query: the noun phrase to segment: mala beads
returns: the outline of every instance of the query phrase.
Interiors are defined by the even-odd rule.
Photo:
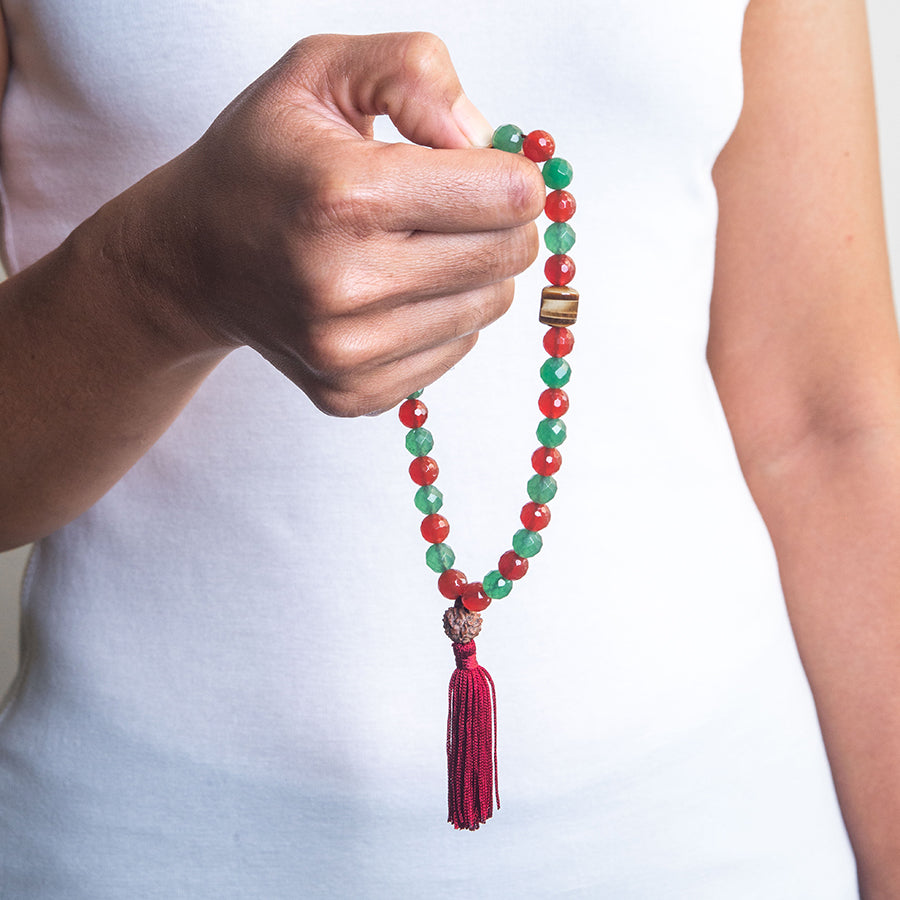
[[[425,425],[429,414],[418,390],[399,406],[399,419],[407,429],[406,448],[414,457],[409,467],[410,478],[418,486],[413,503],[424,516],[419,529],[428,546],[424,561],[438,576],[438,592],[455,604],[444,613],[444,629],[452,643],[457,665],[450,682],[447,738],[449,821],[457,828],[475,830],[492,815],[495,794],[499,809],[496,757],[496,705],[494,684],[489,674],[476,661],[474,639],[483,627],[481,614],[493,601],[507,598],[516,582],[527,574],[530,561],[543,547],[542,532],[551,520],[549,504],[557,493],[556,475],[563,461],[559,449],[567,435],[563,418],[570,405],[564,388],[572,373],[567,359],[575,340],[568,327],[576,322],[579,294],[569,285],[575,274],[575,264],[567,254],[575,242],[575,230],[568,224],[576,209],[574,197],[566,190],[574,175],[569,161],[555,156],[555,141],[544,130],[525,134],[516,125],[503,125],[494,132],[492,148],[522,154],[542,167],[543,178],[549,190],[543,211],[550,222],[543,239],[550,254],[543,271],[550,284],[542,289],[539,321],[549,327],[542,340],[548,357],[539,370],[545,388],[537,400],[542,419],[535,430],[539,444],[531,459],[534,474],[527,483],[528,502],[520,510],[521,527],[512,535],[511,548],[501,554],[495,567],[479,581],[469,582],[463,571],[455,567],[455,553],[446,542],[451,526],[441,513],[443,494],[435,485],[440,470],[431,455],[435,440]]]

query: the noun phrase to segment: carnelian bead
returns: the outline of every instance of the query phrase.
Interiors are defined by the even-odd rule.
[[[521,510],[520,519],[524,527],[530,531],[539,531],[546,527],[550,521],[550,509],[545,505],[532,502],[524,505]]]
[[[449,522],[440,514],[434,513],[425,517],[421,523],[420,530],[423,538],[430,543],[435,544],[439,544],[443,542],[448,535],[450,530]]]
[[[516,580],[520,579],[527,573],[528,567],[528,560],[516,554],[514,550],[509,550],[502,555],[499,560],[498,569],[503,577],[512,580]]]
[[[546,131],[536,130],[531,132],[524,138],[522,146],[523,154],[529,159],[538,163],[547,161],[552,157],[555,151],[555,141]]]
[[[548,388],[539,396],[539,409],[545,417],[554,419],[563,416],[568,411],[569,405],[569,401],[568,396],[564,390],[557,388]]]
[[[574,214],[576,210],[576,204],[573,195],[567,191],[563,190],[556,190],[548,193],[545,202],[545,214],[550,221],[559,222],[567,222]]]
[[[434,459],[428,456],[415,457],[409,467],[409,474],[414,483],[423,486],[432,485],[437,478],[439,473],[438,465]]]
[[[417,399],[407,399],[399,408],[399,419],[406,428],[413,429],[421,427],[425,422],[428,416],[428,411],[424,403]]]
[[[456,600],[461,596],[467,583],[467,578],[459,569],[448,569],[441,574],[438,580],[438,588],[440,593],[447,599]]]
[[[575,339],[573,334],[568,328],[562,327],[551,327],[545,334],[543,340],[543,345],[545,350],[550,356],[559,358],[568,355],[574,347]]]
[[[474,582],[466,585],[463,590],[461,601],[464,607],[473,612],[480,612],[486,609],[491,603],[491,599],[485,594],[482,582]]]
[[[546,262],[544,271],[546,277],[553,285],[562,286],[568,284],[574,278],[575,272],[575,265],[571,258],[564,254],[556,254],[549,257]]]
[[[532,454],[532,467],[537,474],[544,476],[549,476],[554,474],[560,469],[562,462],[562,458],[560,452],[556,448],[552,448],[541,446]]]

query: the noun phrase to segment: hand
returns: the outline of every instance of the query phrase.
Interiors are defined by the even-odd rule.
[[[478,331],[505,312],[513,298],[512,276],[527,267],[537,254],[537,233],[531,221],[542,211],[544,188],[537,166],[512,154],[473,148],[490,140],[490,128],[463,93],[444,45],[428,34],[392,34],[361,37],[317,36],[301,41],[222,113],[199,142],[137,187],[147,198],[133,232],[141,243],[142,277],[171,298],[204,338],[216,344],[252,346],[299,386],[324,412],[345,416],[377,412],[439,377],[473,347]],[[372,116],[386,112],[404,136],[420,146],[372,141]]]

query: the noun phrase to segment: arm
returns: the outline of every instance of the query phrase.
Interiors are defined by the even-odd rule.
[[[383,409],[442,374],[474,345],[478,330],[503,313],[513,298],[510,277],[527,266],[537,252],[537,234],[530,222],[540,211],[544,188],[535,166],[514,156],[471,149],[487,125],[464,96],[442,43],[429,35],[383,35],[354,38],[326,36],[304,40],[230,105],[194,146],[103,207],[56,250],[0,287],[0,550],[32,540],[60,527],[96,501],[157,440],[210,371],[234,346],[253,346],[330,414],[355,415]],[[386,146],[370,140],[372,114],[388,113],[408,139],[446,149],[439,153],[413,145]]]
[[[720,199],[720,223],[708,356],[745,475],[774,541],[792,626],[814,697],[841,806],[857,859],[862,896],[868,900],[900,896],[900,345],[891,297],[882,218],[874,108],[863,0],[751,0],[744,32],[745,104],[738,124],[713,173]]]

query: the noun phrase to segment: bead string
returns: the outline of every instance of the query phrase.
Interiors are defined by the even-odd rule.
[[[558,448],[566,440],[566,425],[562,418],[570,406],[564,387],[571,377],[571,366],[565,358],[574,347],[574,336],[566,326],[575,323],[579,292],[567,286],[575,275],[575,264],[567,254],[575,242],[575,232],[568,223],[576,209],[574,197],[566,190],[574,175],[570,162],[555,156],[555,141],[546,131],[533,131],[526,135],[516,125],[505,125],[495,130],[491,147],[508,152],[520,153],[541,166],[544,182],[549,189],[543,210],[551,223],[544,232],[544,243],[552,255],[545,262],[544,273],[550,284],[542,290],[540,321],[551,326],[542,339],[548,358],[541,367],[540,376],[546,387],[537,402],[543,418],[535,430],[540,444],[531,457],[534,474],[527,483],[528,502],[520,510],[521,527],[512,537],[512,547],[500,556],[497,567],[486,574],[481,581],[469,582],[463,572],[455,567],[455,553],[445,541],[451,529],[446,518],[440,514],[444,494],[434,485],[440,470],[430,454],[434,444],[432,433],[424,427],[429,413],[419,390],[407,398],[399,408],[399,419],[408,430],[405,445],[414,458],[409,467],[410,478],[419,487],[414,498],[415,507],[424,515],[420,528],[423,538],[430,544],[424,557],[429,568],[438,574],[438,591],[476,615],[488,607],[493,600],[505,598],[528,570],[529,560],[541,550],[544,541],[540,532],[550,523],[550,511],[547,505],[557,493],[556,473],[563,462]]]

